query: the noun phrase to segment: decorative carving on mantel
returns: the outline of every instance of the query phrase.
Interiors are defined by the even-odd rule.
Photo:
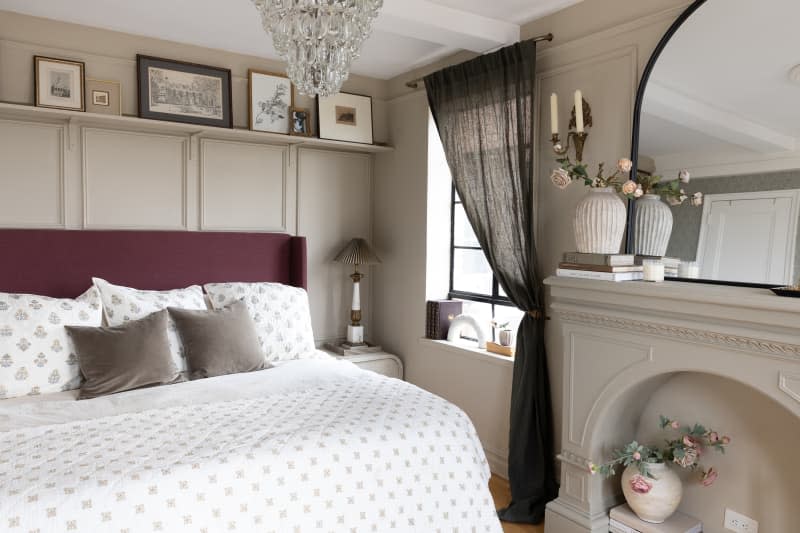
[[[779,374],[779,389],[796,401],[800,404],[800,374],[793,374],[781,372]]]
[[[749,352],[758,352],[769,356],[792,360],[796,362],[800,360],[800,344],[791,344],[764,340],[703,330],[682,327],[590,313],[564,310],[556,310],[557,314],[566,321],[638,332],[642,333],[674,338]]]
[[[557,455],[557,459],[565,463],[567,463],[577,467],[581,469],[586,469],[588,474],[588,469],[591,462],[590,460],[567,450],[562,450],[560,454]]]

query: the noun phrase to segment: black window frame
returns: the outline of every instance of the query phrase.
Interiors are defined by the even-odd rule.
[[[508,307],[516,307],[508,297],[499,294],[499,284],[496,275],[492,271],[492,295],[463,291],[454,289],[454,264],[455,250],[461,249],[468,250],[478,250],[484,252],[481,246],[466,246],[456,245],[455,240],[455,216],[456,206],[463,203],[457,196],[455,185],[451,185],[450,220],[450,260],[449,287],[448,298],[490,304],[491,306],[492,319],[494,320],[496,316],[496,306],[500,305]],[[494,338],[494,328],[492,328],[492,335]]]

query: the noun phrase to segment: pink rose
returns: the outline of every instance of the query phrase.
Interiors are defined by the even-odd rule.
[[[560,189],[565,189],[572,182],[571,178],[569,174],[564,168],[559,168],[552,171],[550,178],[554,185]]]
[[[642,188],[640,186],[635,190],[634,195],[634,197],[639,198],[642,196],[643,196],[644,192]]]
[[[678,421],[672,421],[671,423],[671,427],[676,430],[680,428],[680,425]]]
[[[695,207],[697,207],[703,205],[703,193],[701,192],[697,192],[691,197],[690,202],[690,204]]]
[[[683,444],[689,447],[695,447],[696,443],[693,438],[686,434],[683,438]]]
[[[717,432],[712,432],[714,431],[710,432],[708,436],[708,440],[713,443],[719,441],[719,436]]]
[[[618,166],[619,170],[626,173],[631,171],[632,167],[632,163],[631,159],[623,158],[618,161]]]
[[[589,472],[593,475],[597,473],[597,467],[595,464],[590,462],[588,465]]]
[[[638,187],[637,183],[631,180],[627,180],[621,187],[621,192],[626,195],[630,195],[634,194]]]
[[[680,171],[678,176],[681,183],[688,183],[690,182],[690,178],[691,176],[689,171],[684,169]]]
[[[641,460],[641,455],[639,451],[633,453],[633,459],[637,461]]]
[[[712,485],[717,480],[718,476],[718,472],[711,466],[707,471],[703,472],[701,480],[704,487],[708,487]]]
[[[684,454],[681,458],[675,457],[674,462],[683,468],[688,468],[693,466],[696,464],[698,457],[698,453],[697,448],[689,447],[684,449]]]
[[[649,493],[652,488],[652,484],[648,481],[640,474],[635,474],[629,481],[630,486],[633,491],[639,494],[645,494]]]
[[[730,443],[731,441],[730,437],[726,436],[723,436],[722,439],[721,438],[723,444],[726,445]]]

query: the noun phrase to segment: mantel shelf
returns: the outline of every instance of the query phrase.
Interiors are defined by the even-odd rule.
[[[373,153],[391,152],[395,149],[391,146],[371,145],[307,137],[261,132],[240,128],[232,129],[154,120],[122,115],[108,115],[76,111],[52,109],[21,104],[0,103],[0,120],[17,120],[37,122],[60,122],[125,130],[194,136],[205,138],[280,145],[298,146],[350,152]]]

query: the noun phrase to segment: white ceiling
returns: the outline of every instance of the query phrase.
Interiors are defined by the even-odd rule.
[[[708,154],[737,151],[763,155],[798,151],[800,147],[800,85],[789,81],[788,72],[791,67],[800,63],[800,33],[796,30],[800,16],[800,2],[795,0],[708,0],[679,30],[671,39],[655,67],[644,99],[639,153],[654,158],[704,152]]]
[[[520,24],[582,1],[580,0],[428,0],[384,0],[384,7],[378,19],[372,36],[365,44],[361,57],[353,67],[353,73],[382,79],[388,79],[461,50],[484,52],[519,40]],[[271,45],[270,39],[261,28],[260,18],[251,0],[0,0],[0,9],[140,35],[274,59],[278,59]]]

